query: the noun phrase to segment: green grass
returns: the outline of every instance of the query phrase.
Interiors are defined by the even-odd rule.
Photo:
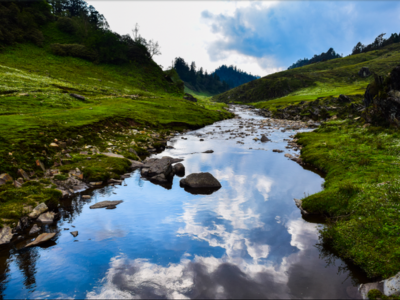
[[[363,79],[358,76],[358,71],[363,67],[369,67],[371,72],[381,75],[386,75],[400,62],[400,43],[396,43],[388,46],[382,49],[361,54],[330,60],[272,74],[251,82],[245,84],[213,97],[214,100],[227,103],[250,103],[254,104],[258,102],[257,107],[267,107],[275,105],[286,105],[299,102],[305,100],[314,100],[319,97],[358,93],[362,89],[366,87],[373,77]],[[271,101],[278,101],[274,104],[267,104]]]
[[[332,121],[324,124],[314,132],[298,134],[299,142],[303,147],[301,155],[304,161],[310,163],[326,172],[324,190],[316,194],[306,197],[303,201],[303,208],[309,212],[327,214],[331,220],[322,232],[323,241],[331,246],[342,257],[350,259],[363,268],[370,277],[381,277],[386,278],[394,275],[400,270],[400,226],[398,220],[400,208],[400,181],[398,177],[400,170],[400,133],[395,129],[376,127],[363,128],[361,123],[347,120],[343,121]]]
[[[53,23],[42,29],[47,40],[42,48],[29,44],[20,44],[3,49],[0,55],[0,173],[9,173],[14,179],[18,178],[18,169],[24,169],[34,179],[39,179],[45,174],[35,162],[39,159],[47,169],[57,168],[64,172],[53,179],[62,181],[66,179],[66,171],[74,167],[83,167],[84,181],[102,181],[112,178],[118,178],[120,174],[128,170],[129,162],[125,159],[104,157],[93,154],[89,145],[94,146],[101,152],[111,151],[134,160],[139,159],[135,153],[142,157],[149,154],[148,149],[164,147],[167,136],[173,131],[188,128],[198,128],[222,119],[231,118],[232,114],[223,109],[225,104],[214,104],[209,101],[202,101],[195,103],[183,99],[183,87],[166,79],[164,73],[157,64],[152,61],[119,65],[97,64],[77,58],[56,56],[51,53],[50,48],[51,43],[75,43],[74,37],[60,32]],[[0,187],[0,218],[7,219],[0,223],[7,224],[17,223],[25,205],[37,205],[39,197],[45,201],[50,199],[46,193],[59,197],[59,193],[47,192],[50,181],[31,188],[28,181],[21,189],[9,184]],[[60,148],[49,147],[51,143],[57,141],[68,142],[67,150],[71,153],[72,159],[66,159]],[[83,150],[89,150],[90,161],[79,153]],[[84,96],[86,100],[80,100],[70,96],[71,93]],[[14,193],[15,197],[1,198],[2,190],[6,195]],[[39,195],[34,201],[29,197],[29,193]],[[57,166],[61,160],[65,162],[62,167]]]
[[[316,85],[311,87],[302,89],[283,97],[268,101],[249,103],[257,108],[260,108],[272,110],[276,110],[278,108],[284,108],[290,105],[294,105],[298,104],[303,101],[313,101],[319,98],[325,98],[333,96],[337,97],[342,94],[351,96],[352,95],[364,95],[366,87],[368,83],[364,81],[358,81],[351,85],[347,85],[339,83],[333,83],[329,85],[320,82],[316,82]]]

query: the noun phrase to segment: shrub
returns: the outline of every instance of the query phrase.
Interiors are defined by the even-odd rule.
[[[43,35],[42,32],[36,29],[35,29],[31,31],[26,35],[26,38],[34,43],[38,46],[43,46],[43,44],[44,40],[45,40]]]
[[[76,32],[77,28],[74,22],[71,18],[65,17],[60,17],[57,21],[57,27],[62,31],[70,34],[74,34]]]
[[[51,47],[52,52],[56,55],[63,56],[69,56],[76,57],[92,61],[96,60],[96,54],[85,46],[78,44],[52,44]]]

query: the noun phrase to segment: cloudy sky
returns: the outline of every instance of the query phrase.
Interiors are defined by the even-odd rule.
[[[109,1],[89,1],[108,21],[112,30],[122,34],[130,33],[137,22],[140,27],[140,33],[144,38],[158,41],[161,46],[162,55],[157,56],[153,59],[164,68],[168,68],[175,57],[182,57],[188,62],[195,61],[198,67],[202,67],[210,72],[222,64],[235,65],[247,72],[262,76],[285,69],[298,59],[326,52],[331,46],[340,54],[348,55],[358,40],[365,44],[371,43],[378,34],[385,33],[389,34],[400,31],[400,2],[396,1],[166,1]]]

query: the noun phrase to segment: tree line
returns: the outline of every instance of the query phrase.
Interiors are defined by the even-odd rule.
[[[321,62],[325,61],[342,57],[339,53],[338,55],[333,48],[329,48],[329,49],[326,53],[324,52],[319,55],[314,55],[311,59],[303,58],[305,59],[300,59],[295,63],[288,67],[288,69],[292,69],[312,64],[317,62]]]
[[[381,33],[383,34],[378,35],[372,43],[367,45],[364,45],[360,42],[358,42],[354,48],[353,47],[351,56],[352,55],[369,52],[370,51],[376,50],[391,44],[398,43],[400,42],[400,32],[399,34],[395,33],[392,33],[390,37],[387,40],[383,37],[387,34],[385,33]]]
[[[241,85],[256,79],[260,78],[260,76],[255,76],[247,73],[239,69],[235,66],[231,65],[231,66],[222,65],[213,72],[213,73],[218,75],[220,79],[224,81],[228,84],[230,88],[233,88]]]
[[[154,55],[160,54],[160,48],[157,42],[148,41],[139,35],[139,28],[137,24],[132,35],[121,35],[110,30],[107,20],[91,5],[82,0],[34,0],[30,1],[22,1],[0,2],[0,48],[17,43],[30,41],[39,46],[44,46],[45,39],[40,27],[49,23],[54,23],[59,30],[70,35],[74,39],[74,44],[54,44],[50,47],[55,54],[75,56],[98,62],[119,64],[134,61],[147,61]]]
[[[212,94],[218,94],[226,91],[230,89],[229,85],[225,81],[221,81],[217,74],[210,74],[201,67],[198,71],[195,62],[191,62],[190,67],[183,58],[178,57],[174,59],[173,67],[177,72],[179,76],[185,83],[187,87],[194,91],[201,92],[208,92]]]

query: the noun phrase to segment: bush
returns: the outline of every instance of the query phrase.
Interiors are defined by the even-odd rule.
[[[74,22],[71,18],[65,17],[60,17],[57,21],[57,27],[62,31],[66,33],[73,34],[76,32],[77,28]]]
[[[34,43],[38,46],[43,46],[43,44],[44,40],[45,40],[43,35],[42,32],[36,29],[35,29],[31,31],[26,35],[26,38]]]
[[[51,47],[52,52],[56,55],[63,56],[69,56],[76,57],[92,61],[96,60],[96,54],[85,46],[78,44],[52,44]]]

